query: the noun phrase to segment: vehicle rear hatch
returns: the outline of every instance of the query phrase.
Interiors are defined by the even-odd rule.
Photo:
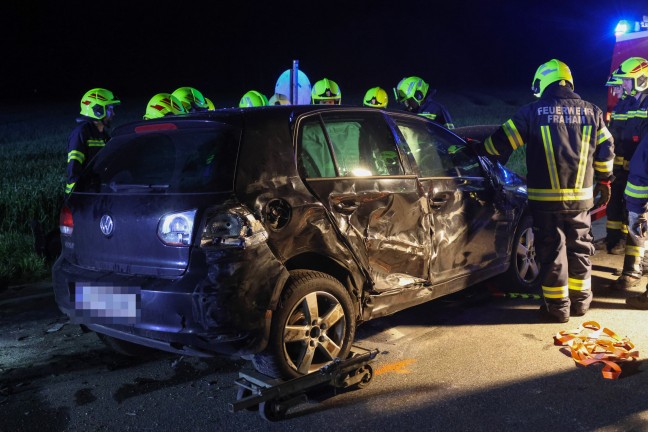
[[[71,244],[66,246],[69,260],[81,267],[127,274],[174,277],[182,274],[187,268],[191,251],[191,245],[195,243],[200,219],[206,207],[217,205],[232,199],[235,167],[240,137],[240,127],[220,122],[179,119],[164,123],[143,123],[129,128],[113,138],[88,166],[68,202],[74,225]],[[189,236],[182,236],[183,229],[189,232]],[[171,237],[160,234],[171,232]]]

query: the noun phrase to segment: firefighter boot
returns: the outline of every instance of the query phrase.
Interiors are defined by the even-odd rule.
[[[541,305],[539,310],[540,318],[542,322],[560,323],[565,323],[569,321],[569,315],[562,313],[558,310],[554,310],[550,311],[546,304]]]
[[[608,247],[608,252],[609,254],[618,255],[625,255],[626,247],[626,243],[625,239],[620,239],[616,244],[611,247]]]
[[[631,289],[639,286],[641,281],[641,277],[631,276],[626,274],[622,274],[619,278],[610,285],[611,289],[619,291],[623,291]]]
[[[648,290],[640,295],[627,298],[626,303],[627,305],[636,309],[644,310],[648,310]]]

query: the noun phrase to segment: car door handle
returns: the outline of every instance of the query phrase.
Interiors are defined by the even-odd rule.
[[[430,207],[436,210],[440,209],[445,206],[448,202],[450,197],[450,193],[438,193],[433,196],[430,201]]]
[[[347,199],[349,200],[344,200],[339,202],[334,205],[334,207],[339,213],[346,214],[352,214],[359,206],[357,202],[353,199]]]

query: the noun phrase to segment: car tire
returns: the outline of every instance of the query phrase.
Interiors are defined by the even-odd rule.
[[[527,214],[522,216],[517,228],[512,248],[510,268],[502,276],[502,282],[508,286],[513,286],[517,291],[528,292],[537,290],[540,285],[540,269],[535,250],[535,241],[531,216]]]
[[[344,359],[348,357],[355,334],[356,323],[353,304],[347,291],[338,280],[325,273],[300,270],[292,273],[283,292],[277,309],[273,317],[267,349],[253,357],[253,364],[258,371],[266,375],[277,378],[294,378],[316,371],[337,358]]]
[[[99,338],[103,343],[114,351],[125,356],[136,357],[145,357],[150,356],[159,351],[152,348],[130,342],[100,333],[96,333]]]

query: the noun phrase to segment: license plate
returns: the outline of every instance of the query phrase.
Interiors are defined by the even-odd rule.
[[[77,283],[75,287],[75,293],[74,300],[76,315],[82,322],[89,323],[116,324],[133,324],[139,322],[141,314],[141,291],[139,287],[120,286],[112,285],[100,285],[88,283]]]

